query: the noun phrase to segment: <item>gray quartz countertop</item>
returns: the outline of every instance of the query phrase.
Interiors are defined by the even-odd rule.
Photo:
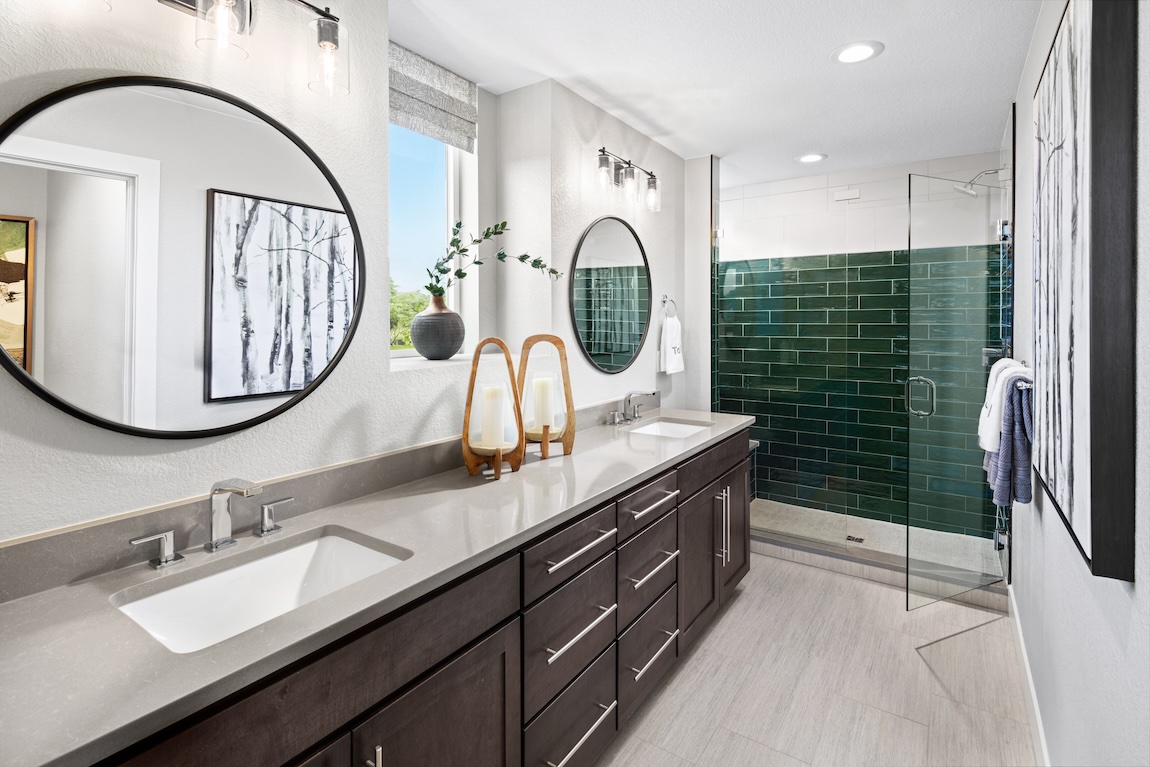
[[[212,555],[201,550],[185,551],[186,564],[168,571],[154,571],[144,563],[0,604],[0,765],[87,765],[111,755],[511,551],[538,536],[749,426],[754,420],[744,416],[664,409],[642,420],[639,426],[659,416],[714,423],[700,432],[680,440],[634,434],[632,426],[591,428],[578,432],[573,455],[542,460],[532,451],[519,472],[504,470],[502,478],[470,477],[463,468],[289,519],[281,535],[260,539],[245,532],[233,548]],[[175,655],[115,607],[125,596],[155,592],[292,545],[330,525],[410,550],[414,554],[400,564],[203,650]]]

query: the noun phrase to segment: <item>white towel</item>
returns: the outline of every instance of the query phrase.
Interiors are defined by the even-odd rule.
[[[681,372],[685,369],[681,340],[682,332],[681,322],[676,317],[665,317],[662,329],[660,352],[660,370],[668,375]]]
[[[1003,408],[1006,392],[1006,385],[1020,377],[1033,382],[1033,371],[1014,360],[1001,360],[993,366],[988,382],[988,390],[980,416],[978,432],[980,448],[991,453],[998,453],[1000,444]]]

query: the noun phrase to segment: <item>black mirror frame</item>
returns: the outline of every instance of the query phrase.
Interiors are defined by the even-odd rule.
[[[583,355],[597,371],[610,375],[619,374],[630,368],[638,358],[643,348],[650,329],[653,303],[653,296],[651,271],[642,242],[632,226],[622,218],[608,215],[598,218],[585,229],[578,242],[572,262],[569,280],[569,303],[570,317],[574,334],[579,343],[579,347]],[[640,252],[647,278],[649,295],[646,319],[641,339],[630,361],[624,366],[616,370],[605,370],[593,359],[580,335],[575,310],[575,276],[578,260],[584,241],[595,226],[606,220],[614,220],[624,225],[634,238]]]
[[[294,144],[315,164],[336,194],[349,222],[356,248],[356,258],[359,277],[353,314],[348,332],[329,363],[309,385],[281,405],[256,417],[230,425],[207,429],[178,431],[141,428],[123,424],[100,417],[79,408],[55,395],[20,367],[6,353],[0,352],[0,365],[28,389],[49,404],[70,415],[93,425],[113,431],[140,437],[187,440],[216,437],[245,430],[275,418],[301,402],[319,387],[342,360],[354,336],[362,314],[366,284],[366,260],[359,228],[347,196],[327,166],[303,140],[288,128],[256,107],[230,94],[199,84],[168,78],[149,76],[124,76],[84,82],[58,90],[31,103],[14,114],[0,126],[0,145],[28,120],[46,109],[75,96],[111,88],[149,86],[169,87],[201,94],[224,101],[253,115],[277,130]]]

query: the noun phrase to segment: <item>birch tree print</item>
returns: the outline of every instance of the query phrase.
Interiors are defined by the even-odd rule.
[[[343,212],[213,190],[209,192],[210,235],[209,244],[208,336],[206,346],[206,402],[288,394],[306,388],[327,366],[349,333],[357,288],[355,245],[348,218]]]

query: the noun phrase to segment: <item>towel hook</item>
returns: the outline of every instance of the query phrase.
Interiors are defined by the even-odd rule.
[[[665,315],[669,317],[677,317],[677,305],[674,300],[670,298],[665,294],[662,297],[662,304]],[[670,304],[670,308],[668,308],[668,304]]]

